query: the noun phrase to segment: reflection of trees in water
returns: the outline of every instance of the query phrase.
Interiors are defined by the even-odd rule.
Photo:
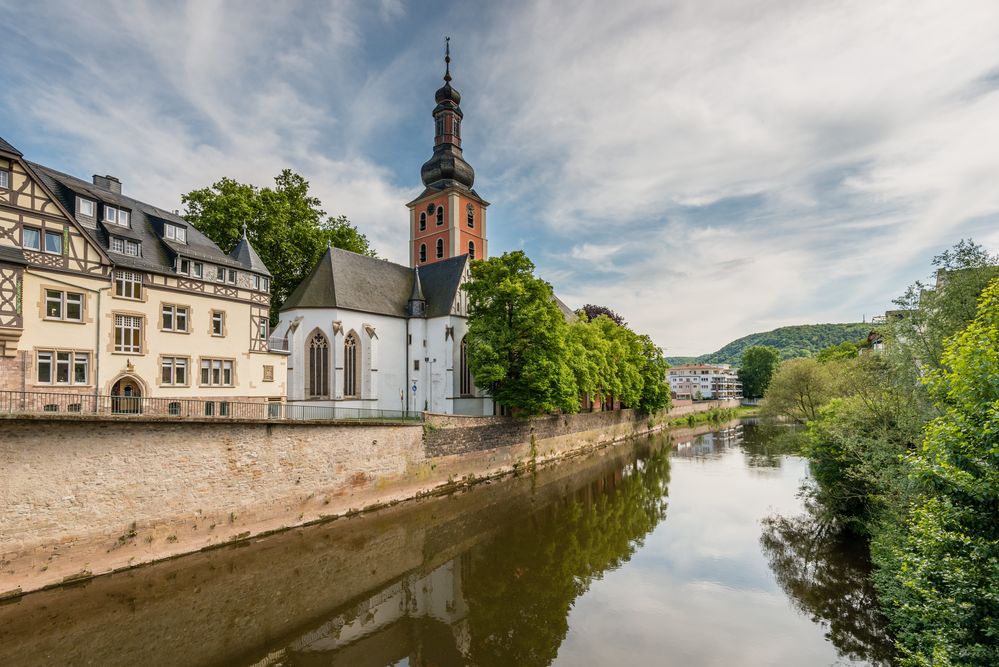
[[[791,518],[776,516],[765,519],[761,545],[779,584],[797,607],[817,622],[828,628],[827,636],[841,654],[878,665],[891,665],[894,654],[891,639],[886,633],[887,624],[879,609],[875,591],[869,577],[871,566],[867,544],[863,539],[844,532],[832,525],[817,519],[815,508],[809,507],[809,513]]]
[[[760,422],[744,424],[742,446],[747,458],[747,465],[754,467],[779,468],[784,456],[800,453],[802,434],[800,430],[789,425]]]
[[[468,553],[464,578],[471,641],[469,661],[478,665],[546,666],[554,660],[568,629],[568,613],[575,599],[588,589],[592,581],[627,561],[643,542],[643,538],[666,517],[668,484],[670,472],[668,450],[662,448],[622,470],[601,479],[560,502],[546,507],[498,534],[492,542],[474,548]]]

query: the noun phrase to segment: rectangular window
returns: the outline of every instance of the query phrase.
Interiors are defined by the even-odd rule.
[[[198,278],[203,278],[203,264],[200,262],[194,262],[192,265],[193,272],[192,275]]]
[[[132,299],[141,299],[142,277],[139,273],[127,271],[116,271],[114,275],[115,277],[115,295],[120,297]]]
[[[178,258],[177,263],[177,272],[181,274],[188,275],[190,274],[190,267],[191,263],[189,259]]]
[[[182,226],[170,224],[164,224],[164,236],[179,243],[187,243],[187,229]]]
[[[203,358],[201,361],[201,384],[205,386],[233,386],[233,361],[220,359],[207,359]]]
[[[231,284],[235,284],[237,280],[237,273],[234,269],[229,269],[228,272],[227,282]]]
[[[219,416],[228,416],[230,412],[229,408],[230,406],[229,402],[225,401],[219,401]]]
[[[133,256],[140,256],[140,244],[137,242],[129,240],[126,240],[125,245],[125,254]]]
[[[59,255],[63,254],[63,236],[62,232],[46,231],[44,235],[45,243],[45,252]]]
[[[257,331],[258,339],[262,340],[266,340],[268,336],[269,322],[269,317],[259,317],[257,324]]]
[[[187,385],[187,375],[188,359],[183,357],[163,357],[161,364],[161,384],[168,385],[182,386]]]
[[[112,206],[104,205],[104,222],[124,227],[130,227],[130,214],[128,210],[122,209]]]
[[[6,170],[0,170],[0,188],[6,189],[10,189],[10,172]]]
[[[222,311],[212,311],[212,336],[224,336],[224,325],[225,313]]]
[[[77,211],[79,215],[93,217],[95,212],[95,202],[91,200],[77,197]]]
[[[55,382],[59,384],[69,384],[70,376],[70,371],[72,352],[57,351],[56,354],[56,365]]]
[[[215,280],[218,282],[225,282],[226,271],[224,267],[218,266],[220,267],[216,267],[216,276]]]
[[[22,247],[29,249],[40,250],[40,245],[41,233],[39,229],[28,227],[24,227],[22,231]]]
[[[53,352],[40,352],[37,353],[37,381],[40,383],[52,383],[52,366]]]
[[[254,289],[258,291],[261,289],[261,278],[258,274],[253,276],[253,281]]]
[[[72,321],[82,321],[83,315],[83,294],[45,289],[45,318]]]
[[[57,351],[46,350],[37,352],[37,364],[36,375],[38,383],[51,384],[78,385],[87,385],[89,378],[89,352]]]
[[[115,314],[114,319],[115,326],[114,333],[114,343],[116,352],[136,353],[141,353],[142,318],[134,316]]]
[[[161,329],[167,331],[188,332],[188,320],[189,310],[187,307],[171,305],[164,305],[162,308],[162,324]]]
[[[87,353],[76,352],[74,355],[74,359],[73,384],[87,384],[89,375],[89,354]]]
[[[117,237],[111,237],[111,250],[120,253],[124,253],[125,249],[125,243],[123,238]]]

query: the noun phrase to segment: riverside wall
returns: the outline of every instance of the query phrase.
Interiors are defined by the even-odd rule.
[[[530,465],[572,456],[615,441],[661,429],[670,416],[737,405],[738,401],[681,406],[669,415],[641,416],[627,410],[519,420],[509,418],[427,415],[425,425],[337,423],[179,420],[168,418],[55,418],[3,416],[0,422],[0,598],[205,549],[299,525],[321,521],[453,489]]]

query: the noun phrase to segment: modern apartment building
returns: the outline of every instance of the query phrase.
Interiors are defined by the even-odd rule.
[[[286,354],[269,347],[269,273],[245,235],[229,255],[176,214],[125,196],[119,179],[104,175],[85,181],[29,161],[14,147],[0,138],[0,390],[133,397],[172,397],[213,401],[282,400],[285,394]],[[80,410],[80,404],[71,403],[61,409]]]
[[[738,379],[737,372],[728,365],[689,364],[670,368],[668,377],[673,398],[680,400],[693,400],[710,399],[714,400],[742,398],[742,386]]]

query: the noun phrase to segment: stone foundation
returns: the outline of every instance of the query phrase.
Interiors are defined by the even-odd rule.
[[[55,419],[0,416],[0,510],[0,598],[279,530],[450,489],[537,463],[582,453],[604,444],[662,428],[667,415],[651,417],[620,411],[518,420],[513,418],[429,416],[425,425],[191,420],[152,417]]]

